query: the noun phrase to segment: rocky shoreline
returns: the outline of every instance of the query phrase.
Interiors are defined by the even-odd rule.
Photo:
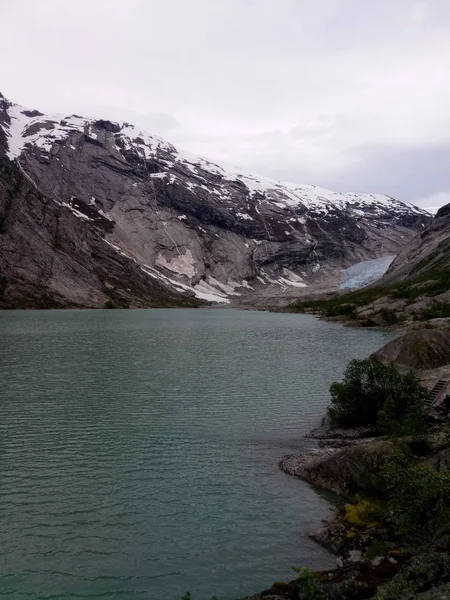
[[[340,509],[335,508],[322,522],[322,526],[309,534],[310,538],[336,555],[336,568],[320,572],[314,574],[318,581],[324,583],[331,595],[326,596],[337,600],[351,598],[371,598],[378,586],[392,578],[407,558],[398,559],[391,557],[376,557],[368,562],[364,560],[364,546],[370,543],[370,535],[365,532],[362,536],[357,533],[348,536],[349,526],[341,521]],[[324,419],[321,425],[310,432],[305,438],[317,440],[318,448],[299,455],[286,455],[279,461],[279,468],[287,474],[334,493],[341,497],[344,502],[350,498],[349,481],[357,472],[352,465],[352,455],[362,449],[367,453],[367,447],[377,446],[385,440],[375,437],[373,428],[361,428],[346,430],[332,430]],[[279,600],[287,598],[302,598],[296,590],[297,580],[285,584],[277,583],[262,593],[248,598],[247,600]],[[341,470],[338,477],[336,469]]]
[[[333,492],[343,499],[343,507],[332,510],[332,514],[323,519],[321,527],[310,533],[310,538],[336,555],[336,569],[312,573],[306,570],[300,574],[299,578],[288,583],[277,582],[269,589],[246,600],[275,600],[313,598],[320,598],[336,600],[362,600],[366,599],[397,600],[410,600],[417,597],[426,600],[450,600],[450,538],[446,533],[438,538],[431,547],[417,549],[416,553],[407,548],[398,549],[391,546],[393,528],[389,512],[373,517],[373,523],[358,522],[359,516],[354,516],[360,506],[370,507],[370,500],[361,500],[355,504],[344,504],[355,500],[355,492],[361,489],[361,481],[368,473],[376,471],[384,458],[392,449],[392,441],[381,435],[372,428],[363,428],[344,430],[331,429],[324,419],[321,425],[309,433],[305,438],[317,440],[318,448],[299,455],[286,455],[279,462],[280,469],[289,475],[303,480],[317,487]],[[306,578],[316,591],[311,595],[305,594],[302,578]],[[435,454],[439,455],[443,452],[436,447]]]

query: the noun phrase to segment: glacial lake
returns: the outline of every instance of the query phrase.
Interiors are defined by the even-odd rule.
[[[150,600],[178,600],[189,590],[194,600],[230,600],[263,590],[277,580],[292,580],[291,566],[319,569],[335,565],[335,558],[306,537],[328,514],[330,498],[278,470],[278,461],[285,453],[295,453],[312,445],[301,437],[319,422],[329,401],[329,384],[341,376],[349,359],[366,357],[394,336],[387,332],[342,327],[302,315],[220,309],[168,310],[2,311],[0,319],[0,597],[31,600],[95,598],[124,598]]]

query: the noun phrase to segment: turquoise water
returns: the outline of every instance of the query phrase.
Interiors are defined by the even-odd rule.
[[[292,578],[291,565],[323,568],[334,564],[334,558],[306,537],[327,513],[329,498],[277,470],[278,459],[305,446],[300,437],[320,420],[328,401],[327,390],[330,382],[341,375],[348,359],[366,356],[393,336],[379,331],[344,328],[303,315],[204,309],[198,310],[86,311],[5,311],[0,313],[0,594],[12,599],[89,598],[138,598],[154,600],[179,600],[187,589],[195,600],[207,600],[215,593],[220,600],[232,599],[264,589],[274,581]]]

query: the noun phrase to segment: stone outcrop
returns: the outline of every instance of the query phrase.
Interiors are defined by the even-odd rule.
[[[310,454],[298,455],[290,455],[283,458],[280,463],[280,468],[288,474],[299,478],[319,487],[348,498],[357,491],[370,487],[370,474],[376,472],[380,465],[383,458],[391,449],[391,443],[386,440],[378,440],[337,449],[333,448],[327,448]]]
[[[144,307],[149,306],[199,306],[196,298],[166,287],[158,280],[147,276],[138,265],[104,241],[105,224],[99,221],[95,227],[78,218],[69,210],[62,208],[38,191],[22,174],[16,165],[4,158],[0,158],[0,308],[42,308],[124,306]]]
[[[444,329],[440,330],[424,329],[410,332],[389,342],[384,346],[372,355],[380,361],[408,367],[415,370],[426,370],[437,369],[442,366],[450,364],[450,330]]]
[[[450,203],[440,209],[436,214],[434,219],[425,230],[407,244],[394,260],[382,281],[386,283],[397,281],[419,276],[433,271],[446,269],[450,268]]]

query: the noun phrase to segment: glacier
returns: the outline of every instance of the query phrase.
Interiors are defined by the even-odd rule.
[[[375,281],[384,275],[397,255],[388,255],[379,258],[360,262],[346,269],[342,269],[342,279],[340,285],[340,289],[347,289],[351,290],[363,287]]]

